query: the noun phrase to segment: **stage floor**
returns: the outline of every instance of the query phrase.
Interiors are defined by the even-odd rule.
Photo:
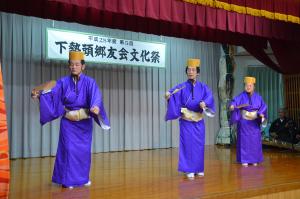
[[[122,198],[139,199],[150,198],[148,199],[163,198],[171,199],[180,198],[238,198],[251,197],[263,194],[285,191],[296,189],[300,189],[300,154],[276,149],[264,149],[264,162],[256,167],[252,166],[245,168],[235,162],[235,150],[217,146],[206,146],[205,155],[205,177],[197,177],[193,180],[186,179],[182,173],[177,172],[178,149],[164,149],[137,151],[104,153],[93,154],[92,159],[91,180],[93,184],[89,187],[76,188],[72,190],[64,189],[51,183],[51,178],[54,160],[53,157],[42,158],[20,159],[11,161],[11,177],[9,198],[14,199],[35,199],[40,198],[45,199],[49,198],[60,199],[77,199]]]

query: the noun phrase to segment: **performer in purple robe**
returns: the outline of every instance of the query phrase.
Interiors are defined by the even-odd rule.
[[[94,79],[82,73],[85,67],[84,56],[83,52],[79,52],[71,51],[69,54],[69,67],[71,74],[58,80],[53,88],[49,90],[37,91],[32,91],[32,97],[40,99],[40,122],[42,125],[55,119],[61,117],[59,141],[58,146],[52,180],[53,182],[69,188],[82,185],[89,186],[91,183],[89,176],[91,161],[91,147],[92,139],[93,119],[104,129],[110,129],[110,124],[105,111],[101,93]]]
[[[230,105],[229,109],[232,111],[231,116],[231,124],[237,124],[237,133],[236,154],[237,162],[241,163],[244,166],[248,166],[248,164],[252,164],[255,166],[259,163],[263,161],[262,145],[261,138],[261,130],[260,126],[267,121],[267,107],[261,96],[258,93],[254,92],[254,86],[256,79],[253,77],[245,77],[244,81],[245,85],[245,91],[244,91],[233,99]]]
[[[188,59],[187,63],[186,72],[188,79],[187,81],[180,84],[169,90],[166,94],[166,98],[168,101],[168,106],[165,121],[179,118],[180,132],[179,157],[178,170],[187,174],[187,178],[194,178],[195,174],[200,176],[204,176],[204,166],[205,132],[205,124],[203,118],[203,112],[210,116],[214,116],[215,108],[213,94],[207,85],[198,81],[197,78],[200,72],[200,59]]]

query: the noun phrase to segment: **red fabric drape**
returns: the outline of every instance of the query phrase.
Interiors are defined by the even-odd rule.
[[[289,42],[285,42],[276,40],[270,40],[270,44],[274,54],[279,64],[282,69],[282,73],[287,74],[291,74],[300,73],[300,43]]]
[[[195,5],[201,5],[208,6],[212,8],[218,8],[232,12],[244,14],[248,14],[253,16],[257,16],[264,17],[269,19],[287,21],[299,24],[300,12],[299,14],[300,4],[300,0],[224,0],[212,1],[200,0],[196,1],[186,0],[182,0],[180,1],[188,2]]]
[[[261,62],[267,66],[280,73],[287,74],[296,74],[300,73],[300,42],[290,42],[278,40],[269,40],[270,45],[274,55],[278,63],[278,64],[274,63],[270,58],[265,52],[264,50],[266,46],[264,46],[264,41],[250,43],[246,42],[243,46],[247,51]]]
[[[271,60],[269,56],[265,53],[264,49],[265,48],[261,46],[257,46],[254,42],[253,44],[244,45],[243,47],[252,55],[262,63],[267,66],[280,73],[284,73],[283,69],[278,65]]]
[[[172,36],[206,40],[212,36],[198,32],[189,33],[190,30],[184,27],[189,27],[193,30],[198,29],[211,29],[217,31],[224,31],[232,33],[237,33],[262,37],[269,39],[277,39],[293,41],[300,41],[300,37],[293,34],[300,31],[300,25],[267,19],[262,17],[258,17],[226,11],[226,10],[187,3],[180,0],[74,0],[26,0],[22,1],[16,0],[2,0],[0,3],[0,10],[3,11],[54,19],[76,22],[84,24],[114,28],[151,33],[162,33]],[[283,11],[299,15],[299,3],[295,0],[289,0],[288,3],[284,0],[233,0],[227,1],[223,1],[240,5],[270,10]],[[174,31],[178,34],[170,31],[178,28],[179,26],[182,31]],[[219,41],[219,38],[212,38],[212,41]],[[164,24],[168,24],[169,28],[165,28]],[[235,41],[230,42],[235,44]],[[154,30],[150,29],[157,28]]]

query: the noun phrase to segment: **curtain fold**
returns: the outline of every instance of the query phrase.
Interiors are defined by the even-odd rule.
[[[275,71],[281,73],[285,72],[284,71],[280,66],[273,62],[269,56],[268,56],[264,50],[264,49],[265,48],[260,45],[253,44],[250,44],[242,46],[253,56],[265,65],[269,67]]]
[[[218,62],[220,55],[220,45],[218,44],[197,41],[110,29],[36,18],[4,13],[0,13],[0,54],[3,70],[4,85],[6,97],[6,105],[11,158],[52,156],[56,154],[59,131],[59,119],[42,127],[39,123],[39,116],[38,103],[31,100],[30,93],[32,88],[46,81],[60,78],[68,73],[66,61],[55,61],[46,59],[46,28],[49,27],[74,31],[86,32],[120,38],[145,41],[166,42],[166,68],[162,69],[156,68],[145,68],[115,65],[88,63],[86,73],[96,80],[103,94],[105,107],[109,116],[112,128],[108,133],[94,124],[92,151],[98,152],[151,149],[159,148],[178,147],[178,122],[165,122],[164,117],[166,109],[164,94],[171,87],[186,80],[185,69],[186,59],[192,57],[199,57],[202,61],[200,80],[208,84],[210,88],[214,91],[215,103],[218,104],[217,84],[218,68]],[[211,119],[206,119],[206,144],[214,144],[216,134],[219,129],[219,117]]]
[[[270,45],[275,56],[279,64],[282,69],[284,74],[293,74],[300,73],[300,69],[299,65],[300,61],[300,41],[299,43],[295,42],[285,42],[274,40],[270,40]]]
[[[300,24],[300,15],[299,10],[300,6],[300,2],[296,0],[268,0],[267,2],[263,0],[181,0],[192,4],[196,4],[213,8],[222,9],[231,12],[250,15],[250,16],[263,17],[274,20],[278,20],[293,23]]]
[[[243,45],[243,46],[248,52],[265,65],[278,72],[284,74],[296,74],[300,73],[300,67],[297,66],[300,62],[300,42],[287,42],[275,40],[269,40],[270,46],[274,55],[274,56],[278,62],[278,64],[271,60],[264,50],[266,47],[266,40],[261,40],[261,42],[249,43]]]

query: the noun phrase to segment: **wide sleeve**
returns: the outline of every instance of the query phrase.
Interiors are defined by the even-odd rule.
[[[103,101],[101,92],[97,85],[96,81],[92,81],[92,82],[89,94],[90,96],[90,108],[97,106],[99,109],[99,114],[97,115],[93,114],[95,113],[90,113],[90,114],[94,119],[95,121],[101,128],[105,130],[109,130],[110,128],[110,123],[106,113]]]
[[[182,90],[181,90],[171,95],[167,103],[167,109],[165,117],[165,121],[172,120],[179,118],[181,115],[181,109],[182,105],[181,100],[181,94]]]
[[[206,107],[210,109],[210,111],[215,112],[215,108],[214,97],[212,92],[210,88],[206,85],[205,84],[204,89],[205,94],[202,100],[206,105]]]
[[[260,98],[260,106],[258,110],[258,114],[261,115],[259,114],[263,114],[266,119],[268,118],[267,111],[267,105],[266,104],[260,96],[261,100]]]
[[[238,103],[237,102],[237,97],[234,97],[229,104],[229,108],[232,104],[235,108],[236,107]]]
[[[45,91],[41,91],[40,98],[40,122],[43,126],[46,123],[58,118],[59,117],[63,115],[65,111],[64,108],[62,101],[62,82],[58,81],[55,86],[50,90]]]
[[[234,110],[232,112],[231,110],[230,117],[230,122],[229,120],[230,125],[234,124],[240,121],[241,117],[240,109],[236,108],[239,104],[239,96],[235,97],[231,100],[231,101],[228,108],[232,105],[234,106]]]

